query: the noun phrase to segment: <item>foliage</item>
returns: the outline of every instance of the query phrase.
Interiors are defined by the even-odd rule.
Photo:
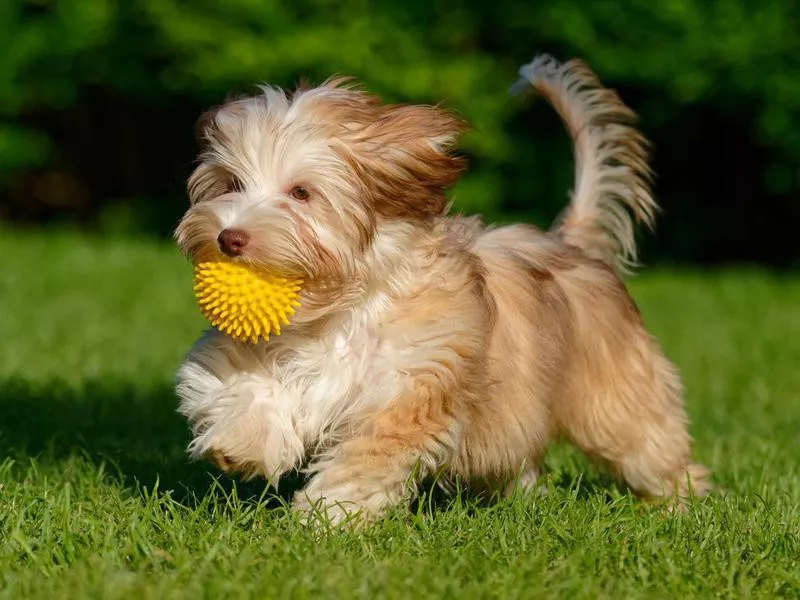
[[[0,215],[37,218],[60,214],[93,216],[113,198],[149,197],[174,203],[192,154],[190,121],[201,109],[235,91],[251,93],[261,81],[291,86],[304,76],[318,82],[335,72],[353,75],[391,101],[441,102],[460,112],[476,126],[462,145],[474,168],[456,190],[457,207],[497,218],[549,219],[559,209],[571,178],[569,145],[559,124],[543,110],[525,111],[527,105],[505,94],[521,64],[543,49],[561,57],[582,56],[644,116],[643,126],[656,142],[656,168],[667,177],[662,200],[680,222],[680,233],[667,232],[666,246],[675,246],[691,232],[690,212],[708,228],[723,227],[731,231],[719,244],[731,246],[750,214],[766,203],[778,222],[798,216],[800,184],[800,5],[790,0],[620,1],[585,3],[577,0],[473,2],[458,0],[369,2],[365,0],[232,0],[228,2],[163,0],[21,0],[0,5],[0,158]],[[686,252],[704,255],[698,241]],[[776,254],[798,250],[784,245],[774,249]],[[99,171],[111,171],[106,183]],[[727,172],[737,170],[735,182]]]

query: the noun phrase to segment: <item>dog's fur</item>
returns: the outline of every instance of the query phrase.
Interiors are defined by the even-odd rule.
[[[372,518],[411,496],[423,476],[456,476],[483,489],[510,489],[509,482],[534,487],[548,442],[559,434],[607,465],[641,496],[679,498],[707,492],[707,469],[693,463],[679,375],[647,330],[619,275],[635,258],[633,218],[650,226],[658,209],[650,194],[646,142],[634,127],[634,114],[579,60],[562,65],[544,55],[521,69],[522,80],[547,98],[562,116],[576,144],[576,182],[569,208],[549,233],[526,225],[486,228],[477,219],[447,216],[446,190],[455,183],[465,165],[452,151],[465,124],[439,107],[388,105],[338,79],[291,95],[267,86],[255,97],[234,100],[206,114],[198,124],[203,153],[188,185],[191,205],[175,233],[182,251],[193,260],[218,255],[217,236],[225,227],[245,231],[250,239],[239,260],[305,279],[302,306],[282,335],[256,345],[237,342],[213,330],[199,340],[178,372],[180,410],[193,426],[192,456],[209,458],[225,471],[274,479],[305,466],[311,480],[294,498],[302,512],[317,504],[334,522],[353,512]],[[302,185],[311,197],[292,198],[291,189]]]

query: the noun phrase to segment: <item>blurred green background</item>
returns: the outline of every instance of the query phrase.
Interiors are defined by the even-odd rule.
[[[684,263],[756,262],[787,267],[800,260],[800,85],[800,3],[795,0],[596,0],[501,0],[474,2],[451,0],[290,0],[5,0],[0,11],[0,220],[21,224],[71,223],[96,230],[167,236],[185,207],[183,184],[194,159],[193,125],[198,113],[232,93],[251,93],[261,81],[292,87],[303,76],[318,82],[333,73],[355,75],[371,90],[392,101],[443,102],[476,125],[462,146],[473,168],[454,193],[457,207],[496,220],[524,219],[546,225],[564,204],[572,175],[571,146],[557,119],[546,105],[513,99],[506,93],[520,65],[542,50],[564,59],[580,55],[642,116],[642,128],[653,142],[658,196],[665,209],[656,238],[645,239],[645,260]]]

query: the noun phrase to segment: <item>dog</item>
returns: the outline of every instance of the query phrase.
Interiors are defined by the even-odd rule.
[[[189,207],[175,231],[178,246],[191,261],[222,256],[304,279],[301,306],[281,335],[257,344],[235,341],[212,329],[196,342],[177,372],[179,410],[193,430],[190,455],[211,460],[224,472],[276,482],[287,472],[304,470],[308,484],[294,495],[293,506],[306,518],[318,512],[333,522],[376,518],[413,497],[423,477],[457,478],[476,489],[509,493],[535,490],[549,441],[561,436],[610,469],[638,495],[652,499],[683,499],[708,493],[710,470],[694,462],[679,373],[648,332],[622,278],[635,263],[634,223],[651,227],[659,209],[652,195],[647,141],[636,128],[635,114],[579,59],[564,63],[542,54],[520,69],[520,84],[541,94],[559,112],[575,144],[576,179],[568,206],[548,232],[527,224],[488,227],[478,218],[451,214],[447,193],[466,167],[455,146],[468,125],[454,114],[436,106],[386,104],[346,79],[332,79],[317,87],[302,86],[290,93],[264,85],[256,96],[233,99],[206,113],[197,122],[202,154],[188,182]]]

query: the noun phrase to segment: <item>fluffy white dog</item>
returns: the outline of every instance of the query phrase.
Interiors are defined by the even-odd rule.
[[[257,96],[234,100],[206,114],[200,123],[203,152],[188,185],[191,204],[175,233],[181,249],[191,259],[220,253],[305,280],[301,309],[281,336],[256,345],[237,342],[213,330],[198,341],[177,374],[180,409],[193,428],[192,456],[209,458],[225,471],[274,479],[304,466],[311,478],[294,500],[301,511],[318,504],[334,522],[353,512],[372,518],[413,495],[418,479],[434,474],[457,477],[483,489],[506,489],[511,481],[534,486],[547,445],[556,435],[565,437],[590,456],[605,463],[641,496],[679,498],[707,492],[707,470],[693,462],[679,375],[648,332],[619,275],[635,254],[632,216],[650,226],[658,208],[649,191],[646,142],[634,127],[634,115],[580,60],[562,64],[544,55],[521,69],[523,80],[550,101],[563,118],[576,145],[575,191],[562,219],[547,233],[526,224],[487,229],[478,219],[449,216],[446,191],[459,178],[465,164],[452,151],[465,125],[450,113],[432,106],[386,104],[338,79],[290,94],[267,86]]]

